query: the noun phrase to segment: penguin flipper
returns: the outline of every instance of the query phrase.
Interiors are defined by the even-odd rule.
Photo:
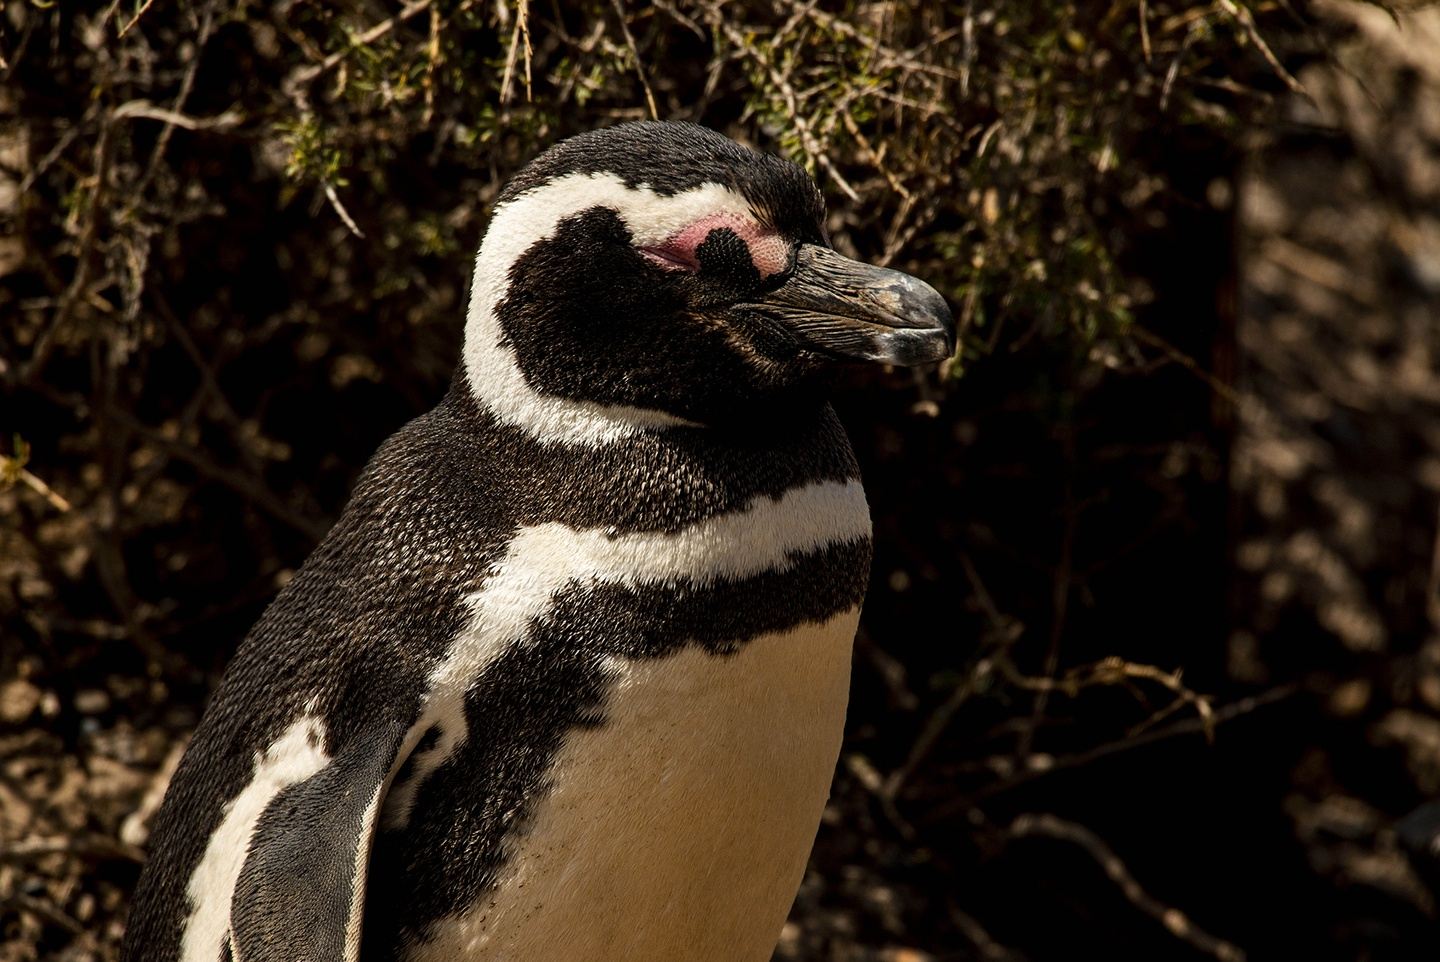
[[[254,831],[232,898],[229,936],[234,958],[252,962],[353,962],[358,958],[368,859],[389,778],[404,740],[405,726],[395,725],[353,737],[321,771],[280,791],[270,802]]]

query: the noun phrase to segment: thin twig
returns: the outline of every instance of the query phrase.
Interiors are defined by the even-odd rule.
[[[331,205],[346,226],[354,236],[363,239],[365,236],[342,203],[332,184],[327,181],[323,185],[324,192]]]
[[[915,53],[895,50],[877,38],[859,29],[847,21],[827,12],[817,9],[814,4],[802,4],[797,0],[784,0],[786,5],[800,12],[825,28],[845,38],[865,45],[886,66],[893,66],[956,81],[964,84],[968,81],[964,72],[916,59]],[[947,30],[947,36],[932,37],[924,46],[931,48],[955,35]]]
[[[513,95],[513,81],[521,44],[521,25],[518,17],[512,29],[499,91],[499,103],[508,104]]]
[[[568,75],[556,94],[556,103],[568,103],[572,92],[578,82],[582,71],[584,62],[582,58],[576,56]],[[586,36],[576,46],[578,52],[587,56],[592,53],[604,35],[605,29],[605,22],[601,19],[597,19]]]
[[[1297,685],[1287,684],[1237,701],[1212,711],[1208,718],[1189,718],[1137,735],[1105,743],[1077,754],[1055,757],[1047,766],[1025,768],[1000,781],[990,783],[967,795],[954,797],[936,806],[922,820],[924,824],[933,824],[970,809],[979,801],[1009,792],[1032,781],[1060,771],[1084,767],[1101,759],[1145,747],[1172,738],[1199,733],[1209,738],[1220,726],[1262,708],[1295,696],[1300,690]]]
[[[833,164],[813,131],[807,117],[803,112],[794,88],[768,57],[746,40],[745,36],[726,20],[720,19],[717,13],[714,21],[733,45],[750,56],[766,73],[770,81],[785,99],[787,112],[800,137],[802,148],[811,160],[826,170],[837,186],[851,201],[859,202],[859,195]]]
[[[635,68],[643,89],[651,118],[658,120],[659,114],[655,98],[636,44],[629,27],[625,11],[621,0],[611,0],[613,8],[617,16],[627,48],[635,64]]]
[[[146,100],[132,100],[115,109],[112,116],[116,118],[139,118],[157,120],[172,126],[190,130],[230,129],[242,123],[244,118],[240,112],[232,109],[212,117],[198,118],[156,106]]]
[[[428,128],[432,121],[434,113],[434,89],[435,75],[441,55],[439,42],[442,22],[438,8],[432,7],[430,11],[430,29],[427,50],[427,65],[423,81],[424,95],[424,108],[422,116],[422,125]]]
[[[15,452],[12,456],[0,455],[0,491],[16,483],[23,483],[46,499],[51,505],[61,511],[70,511],[71,504],[25,467],[30,455],[30,446],[18,436],[15,441]]]
[[[846,110],[840,113],[841,120],[847,131],[863,151],[863,158],[881,172],[893,191],[906,201],[910,201],[912,194],[883,163],[883,158],[860,128],[849,111]]]
[[[168,437],[124,411],[116,409],[109,412],[109,416],[129,429],[141,434],[176,458],[189,464],[203,475],[222,484],[245,497],[252,504],[316,542],[323,537],[327,529],[325,525],[311,520],[291,509],[259,481],[218,465],[191,447]]]
[[[1300,95],[1313,102],[1313,98],[1305,87],[1285,68],[1263,37],[1256,24],[1252,13],[1248,7],[1233,0],[1217,0],[1217,6],[1240,24],[1275,73],[1293,93]]]
[[[17,381],[21,384],[29,384],[43,369],[54,346],[57,335],[68,323],[88,284],[92,261],[92,253],[99,227],[99,212],[103,206],[112,152],[111,122],[108,118],[103,124],[93,153],[94,163],[90,179],[94,184],[85,215],[85,223],[76,246],[76,267],[74,276],[62,296],[53,320],[37,340],[31,356],[18,372]]]
[[[932,714],[902,765],[896,769],[886,778],[882,788],[883,794],[892,799],[898,796],[906,781],[927,757],[959,708],[975,694],[990,676],[994,667],[990,660],[982,659],[966,676],[945,701]]]
[[[1139,10],[1138,14],[1143,56],[1145,62],[1148,66],[1152,61],[1152,53],[1151,40],[1148,25],[1148,5],[1147,0],[1139,0]]]
[[[1023,962],[1025,956],[1008,946],[999,943],[974,917],[960,909],[952,900],[947,899],[948,915],[957,928],[972,944],[985,962]]]
[[[1119,857],[1098,835],[1083,825],[1046,813],[1027,813],[1016,817],[1005,833],[1014,838],[1042,836],[1066,841],[1078,846],[1090,856],[1132,905],[1161,924],[1171,934],[1196,949],[1224,962],[1244,962],[1246,955],[1241,948],[1200,928],[1180,910],[1159,901],[1144,890]]]
[[[1098,686],[1128,685],[1131,680],[1148,680],[1159,684],[1171,691],[1183,704],[1193,707],[1198,717],[1205,725],[1207,740],[1213,741],[1214,713],[1208,697],[1196,693],[1183,683],[1180,671],[1167,672],[1153,665],[1134,663],[1112,655],[1092,664],[1069,670],[1061,677],[1031,677],[1020,674],[1008,658],[999,660],[997,666],[1001,674],[1016,687],[1044,694],[1061,693],[1074,697],[1083,689]],[[1158,719],[1151,719],[1143,728],[1152,726]]]
[[[19,480],[43,497],[50,505],[63,512],[71,511],[72,506],[67,500],[42,480],[27,469],[22,468],[19,472]]]
[[[78,838],[59,838],[33,837],[17,841],[0,847],[0,862],[26,862],[53,855],[65,855],[77,858],[130,861],[139,864],[144,862],[144,854],[135,846],[99,835]]]
[[[661,0],[653,0],[653,6],[660,10],[692,33],[695,37],[703,42],[707,40],[705,32],[695,21],[680,11],[671,3]]]
[[[62,928],[77,936],[85,934],[85,927],[66,912],[41,900],[28,895],[16,893],[0,900],[0,906],[8,905],[36,916],[47,922]]]
[[[86,935],[85,927],[77,920],[59,908],[32,896],[20,893],[16,893],[0,899],[0,907],[10,906],[33,915],[49,923],[64,929],[76,936]]]
[[[183,115],[183,108],[192,90],[205,49],[214,27],[216,0],[211,0],[204,6],[194,50],[169,111],[177,115]],[[168,120],[157,137],[145,169],[141,177],[127,189],[130,199],[127,209],[127,215],[135,209],[144,197],[145,191],[157,172],[176,125]]]
[[[123,39],[126,35],[137,23],[153,4],[155,0],[144,0],[140,8],[131,19],[118,33],[117,39]]]
[[[430,8],[434,0],[416,0],[404,7],[396,14],[351,39],[345,47],[327,56],[320,63],[307,66],[295,72],[285,86],[296,88],[312,81],[317,77],[333,68],[357,49],[370,44],[388,34],[399,25]],[[465,0],[456,8],[455,13],[461,12],[473,4],[476,0]]]
[[[1058,667],[1061,647],[1071,591],[1073,551],[1079,511],[1073,496],[1072,472],[1076,458],[1074,431],[1068,424],[1062,428],[1062,442],[1066,464],[1062,498],[1064,515],[1057,563],[1052,588],[1051,608],[1052,618],[1042,674],[1045,679],[1052,679]],[[1047,685],[1037,689],[1028,726],[1021,730],[1016,750],[1016,757],[1023,761],[1031,752],[1035,735],[1045,715],[1051,687]]]
[[[27,16],[19,41],[11,52],[3,68],[4,74],[0,78],[0,83],[8,82],[18,67],[41,20],[39,16]]]
[[[34,165],[20,182],[17,193],[22,196],[26,194],[37,180],[55,163],[69,146],[85,129],[98,113],[100,105],[92,104],[83,117],[58,137],[53,147]]]
[[[517,14],[517,20],[523,43],[525,88],[527,103],[532,102],[533,98],[532,83],[532,64],[533,52],[529,28],[529,0],[521,0]]]
[[[974,39],[974,30],[975,22],[973,0],[966,0],[961,27],[961,36],[962,44],[959,86],[961,99],[969,97],[971,76],[975,60],[976,49]]]
[[[1159,335],[1140,325],[1133,325],[1130,332],[1135,338],[1160,350],[1170,360],[1178,364],[1203,381],[1223,399],[1238,408],[1242,402],[1242,398],[1234,388],[1220,380],[1212,373],[1203,369],[1193,358],[1181,351]]]
[[[1192,23],[1182,40],[1176,53],[1167,69],[1161,89],[1158,105],[1159,112],[1163,114],[1166,110],[1174,84],[1178,78],[1180,65],[1186,53],[1190,47],[1199,37],[1206,17],[1202,17],[1197,21]]]

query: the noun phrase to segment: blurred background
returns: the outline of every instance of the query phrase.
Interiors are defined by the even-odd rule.
[[[115,0],[109,4],[7,0],[0,11],[0,960],[113,960],[152,814],[187,735],[236,643],[337,515],[358,472],[383,437],[439,400],[457,358],[471,257],[503,180],[543,146],[579,130],[642,116],[696,120],[809,167],[827,194],[836,247],[929,278],[955,306],[963,347],[937,371],[861,373],[837,401],[861,457],[877,528],[875,570],[857,648],[848,737],[814,858],[776,958],[809,962],[1071,959],[1436,960],[1437,853],[1423,844],[1440,783],[1440,7],[1322,0],[1094,3],[684,0],[573,3],[459,0]]]

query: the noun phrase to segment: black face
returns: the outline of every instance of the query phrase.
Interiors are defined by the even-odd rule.
[[[864,360],[909,364],[938,360],[951,351],[950,313],[935,290],[907,275],[850,261],[828,248],[823,229],[824,202],[810,178],[794,164],[749,150],[713,132],[690,124],[636,123],[585,134],[557,145],[516,176],[499,199],[517,215],[562,216],[551,233],[531,245],[510,265],[505,293],[495,307],[496,318],[528,384],[543,393],[572,399],[660,410],[703,424],[774,411],[819,396],[838,362]]]

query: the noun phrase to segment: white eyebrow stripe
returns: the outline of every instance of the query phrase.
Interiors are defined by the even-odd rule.
[[[661,411],[567,399],[536,392],[523,377],[512,349],[503,343],[504,338],[495,309],[508,290],[511,268],[528,249],[552,236],[567,218],[596,207],[612,208],[628,226],[638,245],[658,244],[704,215],[727,212],[754,219],[750,204],[742,195],[716,182],[666,196],[644,185],[629,188],[619,176],[610,173],[568,174],[521,194],[496,209],[477,255],[466,326],[463,363],[473,393],[501,422],[518,427],[541,440],[582,445],[606,444],[647,430],[690,425],[689,421]]]

